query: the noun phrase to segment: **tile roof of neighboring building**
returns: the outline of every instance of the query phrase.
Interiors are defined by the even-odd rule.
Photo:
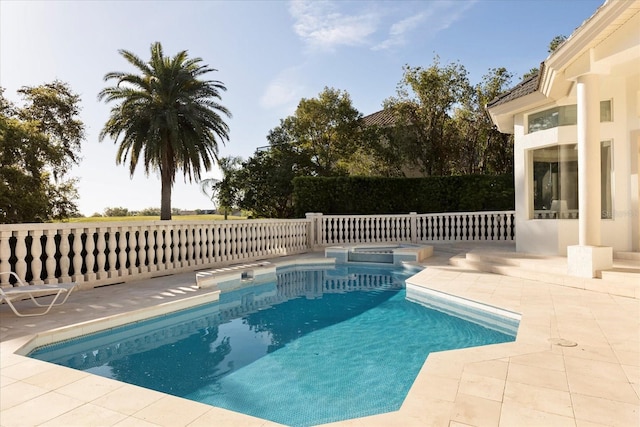
[[[393,126],[395,123],[395,119],[391,110],[384,109],[366,116],[362,119],[365,126],[379,126],[383,127],[388,126]]]
[[[487,104],[487,108],[494,107],[508,102],[513,100],[530,94],[535,92],[538,88],[540,71],[524,80],[514,87],[508,91],[492,100]]]

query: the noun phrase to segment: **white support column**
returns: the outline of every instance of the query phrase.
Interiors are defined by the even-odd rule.
[[[599,79],[596,74],[587,74],[577,78],[577,118],[578,164],[579,230],[579,245],[567,247],[568,261],[568,274],[581,277],[594,278],[599,270],[612,268],[612,247],[601,247],[601,199],[600,132],[600,112]]]
[[[601,215],[600,211],[601,197],[600,162],[600,135],[598,78],[595,74],[579,76],[577,86],[577,128],[578,150],[578,182],[579,214],[579,246],[599,246],[601,241],[600,224]]]

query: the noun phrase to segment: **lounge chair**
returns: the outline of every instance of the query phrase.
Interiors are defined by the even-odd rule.
[[[77,287],[77,283],[54,284],[32,285],[27,285],[13,272],[0,272],[0,275],[9,275],[14,277],[16,281],[13,287],[0,287],[0,303],[6,302],[16,315],[22,317],[37,316],[47,314],[53,306],[64,304],[73,290]],[[12,301],[22,300],[27,298],[31,299],[36,306],[41,307],[46,307],[45,311],[29,314],[22,314],[17,310]],[[42,304],[37,301],[35,297],[41,296],[53,296],[52,302],[46,304]],[[57,301],[64,293],[64,296],[61,301]]]

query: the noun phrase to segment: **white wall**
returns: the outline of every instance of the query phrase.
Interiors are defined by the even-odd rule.
[[[611,75],[601,76],[600,100],[613,99],[613,123],[602,123],[600,140],[613,140],[613,219],[602,221],[602,245],[611,247],[616,251],[638,250],[640,246],[640,219],[638,215],[639,197],[638,158],[640,139],[640,73],[622,69],[611,69]],[[560,105],[575,104],[575,87],[565,98],[514,117],[515,151],[514,159],[516,224],[516,251],[521,252],[566,255],[566,246],[578,244],[578,220],[540,220],[532,219],[533,203],[529,150],[562,143],[577,143],[577,126],[566,126],[550,129],[529,134],[525,134],[527,114]]]

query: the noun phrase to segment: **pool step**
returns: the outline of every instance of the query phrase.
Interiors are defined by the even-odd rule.
[[[640,267],[640,252],[615,252],[614,255],[614,259],[636,261],[638,266]]]
[[[470,257],[466,254],[461,254],[450,259],[450,264],[455,266],[472,270],[531,280],[542,281],[557,284],[563,284],[563,278],[556,272],[543,271],[523,268],[516,260],[504,259],[495,256],[485,257],[474,255]],[[563,270],[561,274],[567,274]]]
[[[603,279],[619,283],[628,281],[630,279],[635,281],[640,287],[640,252],[616,252],[614,255],[614,268],[607,270],[599,271],[599,277]]]
[[[635,298],[640,298],[640,265],[635,260],[623,259],[614,259],[614,268],[612,269],[598,272],[598,278],[591,279],[575,277],[567,275],[566,257],[539,256],[515,253],[483,252],[471,252],[450,257],[449,264],[461,268],[519,278],[596,291]]]
[[[221,268],[212,270],[200,271],[196,273],[196,283],[199,288],[219,288],[221,283],[230,282],[237,282],[259,280],[268,280],[276,277],[276,267],[272,264],[268,262],[245,264]]]

